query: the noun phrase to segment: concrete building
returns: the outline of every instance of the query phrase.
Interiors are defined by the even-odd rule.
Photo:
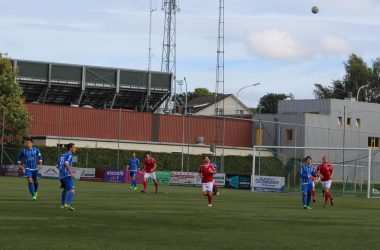
[[[254,136],[256,145],[273,146],[306,147],[352,148],[361,148],[366,149],[370,147],[374,149],[372,159],[373,166],[378,166],[378,173],[380,177],[380,105],[371,103],[357,102],[353,98],[344,100],[332,99],[304,100],[285,100],[278,102],[278,114],[263,114],[254,116],[254,121],[262,121],[260,122],[254,122]],[[338,166],[367,166],[368,158],[368,150],[348,150],[304,149],[278,149],[273,151],[280,155],[289,158],[295,157],[300,159],[307,155],[311,155],[316,162],[320,162],[323,155],[329,155],[332,163],[333,162]],[[345,179],[349,173],[347,170]]]

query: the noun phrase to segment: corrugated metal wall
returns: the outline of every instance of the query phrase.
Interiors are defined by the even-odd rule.
[[[183,120],[183,116],[153,114],[149,113],[141,113],[119,110],[106,110],[77,108],[53,105],[31,104],[26,104],[32,119],[30,130],[30,135],[35,136],[57,136],[108,139],[115,139],[139,141],[149,141],[175,143],[182,143],[183,131],[185,132],[185,143],[196,144],[196,137],[204,137],[204,141],[206,145],[213,144],[216,130],[216,145],[222,145],[222,137],[223,119],[216,119],[216,122],[213,117],[187,117]],[[252,122],[249,120],[226,119],[225,146],[242,147],[252,147]]]

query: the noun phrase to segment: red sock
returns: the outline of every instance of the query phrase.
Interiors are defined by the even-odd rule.
[[[314,201],[316,197],[316,192],[314,188],[312,191],[312,197]]]
[[[330,193],[326,191],[325,192],[325,204],[329,203],[328,202],[329,196],[330,198]]]
[[[208,204],[212,204],[212,195],[210,194],[208,194]]]
[[[329,196],[330,200],[333,200],[333,197],[331,193],[329,191]]]
[[[146,191],[147,183],[145,180],[143,183],[144,191]]]
[[[158,190],[158,183],[155,183],[155,189],[157,193]]]
[[[218,191],[218,187],[215,183],[213,186],[213,188],[214,188],[217,193]]]

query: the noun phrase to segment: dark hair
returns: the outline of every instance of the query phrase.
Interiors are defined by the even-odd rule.
[[[150,152],[146,152],[145,155],[150,155],[151,157],[151,153]]]
[[[24,138],[25,143],[26,142],[29,141],[33,143],[33,139],[28,137],[29,138]]]
[[[306,156],[305,159],[306,162],[308,159],[312,160],[312,157],[310,156]]]
[[[67,150],[69,150],[74,146],[76,145],[74,143],[70,143],[66,145]]]

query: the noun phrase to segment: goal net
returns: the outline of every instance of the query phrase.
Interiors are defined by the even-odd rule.
[[[300,173],[302,165],[306,156],[312,156],[314,167],[317,167],[322,161],[323,156],[327,156],[334,169],[332,191],[336,194],[354,194],[360,196],[371,198],[380,197],[380,149],[366,148],[339,148],[317,147],[299,147],[277,146],[255,146],[253,149],[254,160],[252,163],[252,178],[251,183],[253,191],[300,192],[301,188],[300,177]],[[316,188],[317,192],[321,192],[321,185],[317,184]]]

